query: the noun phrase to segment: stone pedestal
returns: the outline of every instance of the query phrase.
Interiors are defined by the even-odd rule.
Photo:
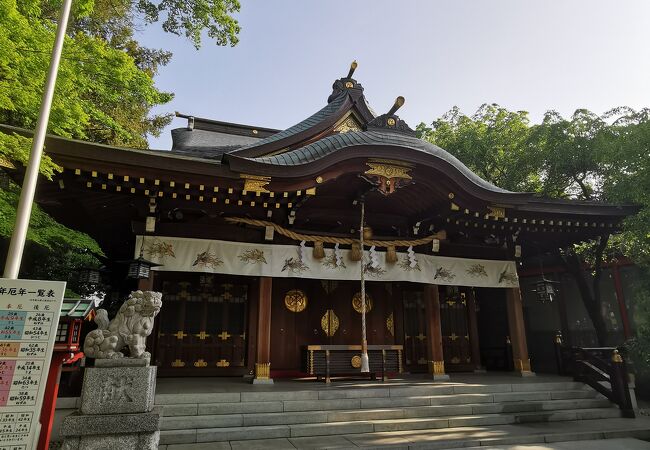
[[[146,360],[124,358],[111,360],[96,360],[96,366],[85,370],[80,409],[66,418],[62,426],[61,433],[65,438],[62,450],[153,450],[158,448],[160,424],[162,413],[161,408],[154,408],[154,399],[156,379],[156,366],[150,366]]]

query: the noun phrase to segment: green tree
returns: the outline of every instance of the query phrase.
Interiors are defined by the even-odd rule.
[[[537,169],[539,165],[535,153],[529,150],[530,125],[527,111],[512,112],[495,104],[484,104],[470,117],[463,114],[459,108],[455,107],[428,126],[422,123],[416,128],[420,137],[433,143],[448,151],[458,158],[482,178],[504,189],[520,191],[540,191],[540,177]]]
[[[612,237],[607,236],[589,243],[557,249],[556,255],[576,280],[583,301],[592,321],[601,345],[607,345],[606,328],[601,311],[601,295],[599,287],[603,260],[625,254],[641,264],[650,264],[650,136],[649,110],[635,111],[629,108],[616,108],[600,116],[583,109],[578,110],[568,119],[553,111],[547,112],[540,124],[530,125],[527,112],[512,112],[496,105],[483,105],[473,116],[468,117],[455,108],[428,126],[422,123],[416,128],[421,137],[448,150],[485,179],[501,187],[515,191],[530,191],[553,197],[633,203],[640,205],[640,212],[625,221],[622,233]],[[583,268],[586,261],[594,268],[588,275]]]
[[[187,37],[198,49],[203,31],[218,45],[236,45],[239,26],[231,14],[239,10],[239,2],[232,0],[75,0],[61,61],[51,113],[48,132],[61,136],[120,146],[146,148],[148,135],[157,136],[171,120],[171,115],[151,115],[152,108],[168,103],[174,96],[155,87],[154,78],[160,67],[169,62],[172,53],[162,50],[142,47],[134,37],[134,31],[142,26],[160,22],[165,31]],[[0,123],[31,129],[35,126],[55,32],[55,25],[61,0],[0,0]],[[26,247],[31,252],[46,252],[48,257],[25,259],[43,267],[24,267],[23,272],[44,276],[57,276],[48,267],[56,257],[58,267],[71,267],[93,254],[101,255],[101,250],[95,241],[56,222],[35,206],[27,239],[34,245]],[[0,132],[0,177],[4,168],[26,164],[32,140],[13,133]],[[3,176],[0,194],[0,239],[11,237],[19,188]],[[41,166],[41,174],[50,179],[61,169],[45,154]]]

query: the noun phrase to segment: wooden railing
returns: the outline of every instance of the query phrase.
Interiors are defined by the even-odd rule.
[[[619,406],[624,417],[634,418],[635,414],[629,386],[628,375],[626,364],[617,349],[613,347],[606,347],[588,348],[564,346],[560,334],[555,339],[555,350],[558,372],[562,375],[571,375],[577,381],[584,382]]]

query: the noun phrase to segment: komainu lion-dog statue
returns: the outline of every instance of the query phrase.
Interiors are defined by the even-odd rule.
[[[83,351],[87,357],[99,359],[115,359],[125,357],[121,350],[128,345],[130,358],[150,360],[150,353],[146,351],[146,340],[152,331],[155,317],[160,311],[162,304],[162,294],[157,292],[145,291],[138,290],[131,293],[128,299],[123,303],[114,319],[109,322],[107,310],[97,309],[95,320],[99,328],[92,331],[86,336]]]

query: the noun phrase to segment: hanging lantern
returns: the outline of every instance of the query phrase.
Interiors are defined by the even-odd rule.
[[[542,303],[550,303],[554,301],[557,294],[557,290],[556,285],[561,283],[543,278],[536,283],[534,292],[537,294],[538,300]]]
[[[82,284],[86,284],[95,285],[99,284],[101,280],[101,272],[99,268],[91,267],[82,267],[79,271],[78,277],[78,281]]]
[[[144,259],[142,255],[135,259],[120,262],[128,264],[127,279],[145,279],[149,278],[151,268],[160,266],[162,265]]]

